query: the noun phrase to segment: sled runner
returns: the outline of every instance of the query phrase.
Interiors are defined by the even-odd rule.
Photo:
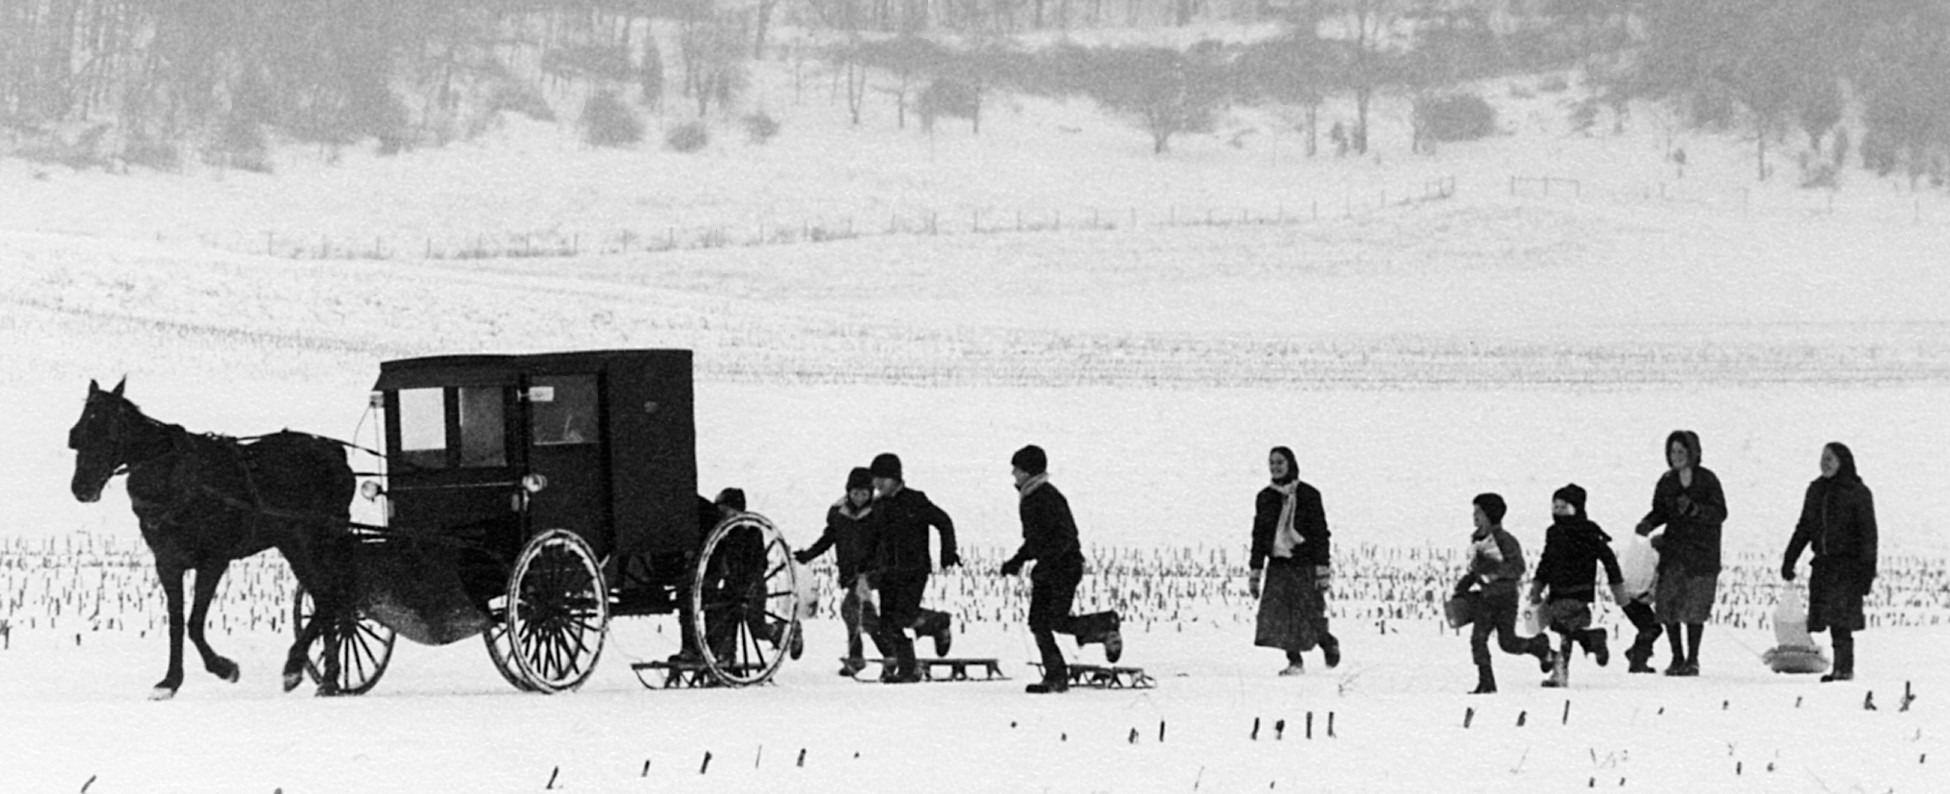
[[[1107,689],[1147,689],[1156,687],[1156,681],[1141,667],[1082,664],[1068,664],[1067,675],[1071,687],[1085,687]],[[1034,667],[1042,668],[1041,662],[1030,662]]]
[[[633,663],[629,665],[642,685],[648,688],[711,688],[725,685],[701,658],[693,660],[658,661]],[[726,671],[734,675],[743,675],[761,672],[758,665],[725,665]]]
[[[999,667],[998,659],[993,658],[935,658],[931,659],[917,659],[917,668],[924,681],[1008,680]],[[870,658],[865,660],[869,664],[879,664],[884,675],[890,673],[899,661],[891,658]],[[970,669],[981,671],[984,675],[979,679],[971,678]],[[856,675],[856,679],[864,681],[877,680]],[[945,669],[945,673],[939,675],[935,672],[937,668]],[[841,662],[848,661],[842,657]]]

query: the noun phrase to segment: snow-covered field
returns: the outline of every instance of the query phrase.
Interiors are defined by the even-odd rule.
[[[11,485],[0,537],[135,536],[119,482],[94,506],[73,503],[66,438],[90,379],[117,380],[151,415],[195,429],[245,435],[286,427],[353,437],[380,359],[439,353],[665,346],[697,349],[700,490],[738,485],[799,544],[811,541],[848,468],[893,449],[974,547],[1006,548],[1018,534],[1007,455],[1025,442],[1044,445],[1090,543],[1123,549],[1218,548],[1239,565],[1268,446],[1294,446],[1344,548],[1459,546],[1473,493],[1500,490],[1534,562],[1552,489],[1574,480],[1590,490],[1593,518],[1622,533],[1644,512],[1668,430],[1696,429],[1729,494],[1728,546],[1763,560],[1783,546],[1823,441],[1849,442],[1878,498],[1885,549],[1938,569],[1950,542],[1950,269],[1950,209],[1939,194],[1911,194],[1857,175],[1833,196],[1751,183],[1751,143],[1680,133],[1694,164],[1682,180],[1660,156],[1667,131],[1635,114],[1632,135],[1570,135],[1553,96],[1503,100],[1510,136],[1421,157],[1305,160],[1296,139],[1243,109],[1218,136],[1186,138],[1156,159],[1136,132],[1074,104],[1016,100],[973,135],[848,129],[839,107],[773,79],[764,89],[787,131],[767,148],[725,139],[701,156],[584,150],[556,129],[515,122],[484,141],[387,160],[353,152],[330,168],[291,153],[277,174],[105,175],[0,160],[0,480]],[[276,691],[283,636],[241,622],[216,642],[246,669],[236,686],[194,672],[174,702],[142,700],[162,666],[164,643],[139,628],[13,628],[0,655],[0,789],[27,791],[1242,791],[1570,790],[1934,791],[1944,776],[1944,627],[1880,628],[1861,635],[1861,680],[1830,686],[1769,674],[1754,657],[1772,638],[1752,623],[1709,630],[1700,680],[1638,677],[1580,662],[1569,694],[1538,689],[1528,660],[1498,657],[1503,694],[1470,698],[1467,642],[1421,618],[1383,621],[1348,604],[1340,614],[1349,657],[1342,669],[1277,680],[1278,654],[1252,648],[1243,609],[1133,631],[1126,657],[1159,677],[1157,689],[1025,697],[1031,648],[1018,623],[967,622],[956,654],[1000,656],[1014,681],[904,687],[859,685],[832,675],[839,626],[814,620],[807,657],[754,690],[643,692],[625,662],[667,654],[669,619],[620,620],[594,680],[570,696],[519,696],[500,681],[477,645],[401,646],[379,690],[364,698],[320,700]],[[927,212],[953,219],[948,234],[877,233],[837,242],[460,262],[410,255],[493,235],[658,236],[670,228],[800,226]],[[397,252],[383,262],[265,258],[279,241],[322,238]],[[1014,217],[1082,219],[1094,210],[1118,227],[1014,232]],[[1574,196],[1511,183],[1535,175],[1579,180]],[[1445,176],[1457,185],[1451,198],[1403,203]],[[1405,125],[1386,104],[1381,145]]]

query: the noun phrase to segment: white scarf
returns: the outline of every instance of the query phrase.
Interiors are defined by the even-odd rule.
[[[1290,558],[1295,549],[1306,542],[1306,538],[1299,533],[1294,525],[1297,497],[1297,489],[1299,482],[1297,478],[1285,484],[1274,482],[1271,487],[1283,495],[1284,500],[1280,516],[1276,524],[1273,551],[1273,557]]]
[[[1025,499],[1033,491],[1047,482],[1048,478],[1047,472],[1034,475],[1026,480],[1019,488],[1019,499]]]

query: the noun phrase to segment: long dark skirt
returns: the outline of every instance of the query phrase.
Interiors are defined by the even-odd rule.
[[[1654,592],[1654,607],[1659,621],[1669,624],[1703,624],[1710,621],[1717,593],[1717,573],[1693,573],[1673,568],[1661,568]]]
[[[1316,582],[1313,566],[1273,559],[1267,565],[1256,623],[1255,646],[1300,652],[1312,650],[1319,643],[1325,622],[1325,602]]]
[[[1833,628],[1859,632],[1865,628],[1864,603],[1859,561],[1846,558],[1818,558],[1813,561],[1810,581],[1807,627],[1812,632],[1822,632]]]

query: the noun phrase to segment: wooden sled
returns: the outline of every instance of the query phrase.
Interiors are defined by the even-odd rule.
[[[657,661],[633,663],[631,668],[645,688],[711,688],[725,685],[710,672],[702,660],[683,660],[679,661]],[[726,665],[725,670],[733,674],[748,673],[761,669],[759,665]]]
[[[917,669],[924,681],[1009,680],[1000,670],[998,660],[994,658],[951,658],[917,658]],[[867,664],[880,664],[883,676],[888,675],[899,662],[890,658],[867,658]],[[855,679],[863,681],[876,681],[880,679],[856,674]],[[984,674],[980,679],[971,677],[971,670],[978,670]]]
[[[1071,688],[1084,687],[1106,689],[1144,689],[1155,688],[1156,681],[1141,667],[1085,664],[1069,664],[1067,676]],[[1042,669],[1041,662],[1029,662],[1033,666]]]

